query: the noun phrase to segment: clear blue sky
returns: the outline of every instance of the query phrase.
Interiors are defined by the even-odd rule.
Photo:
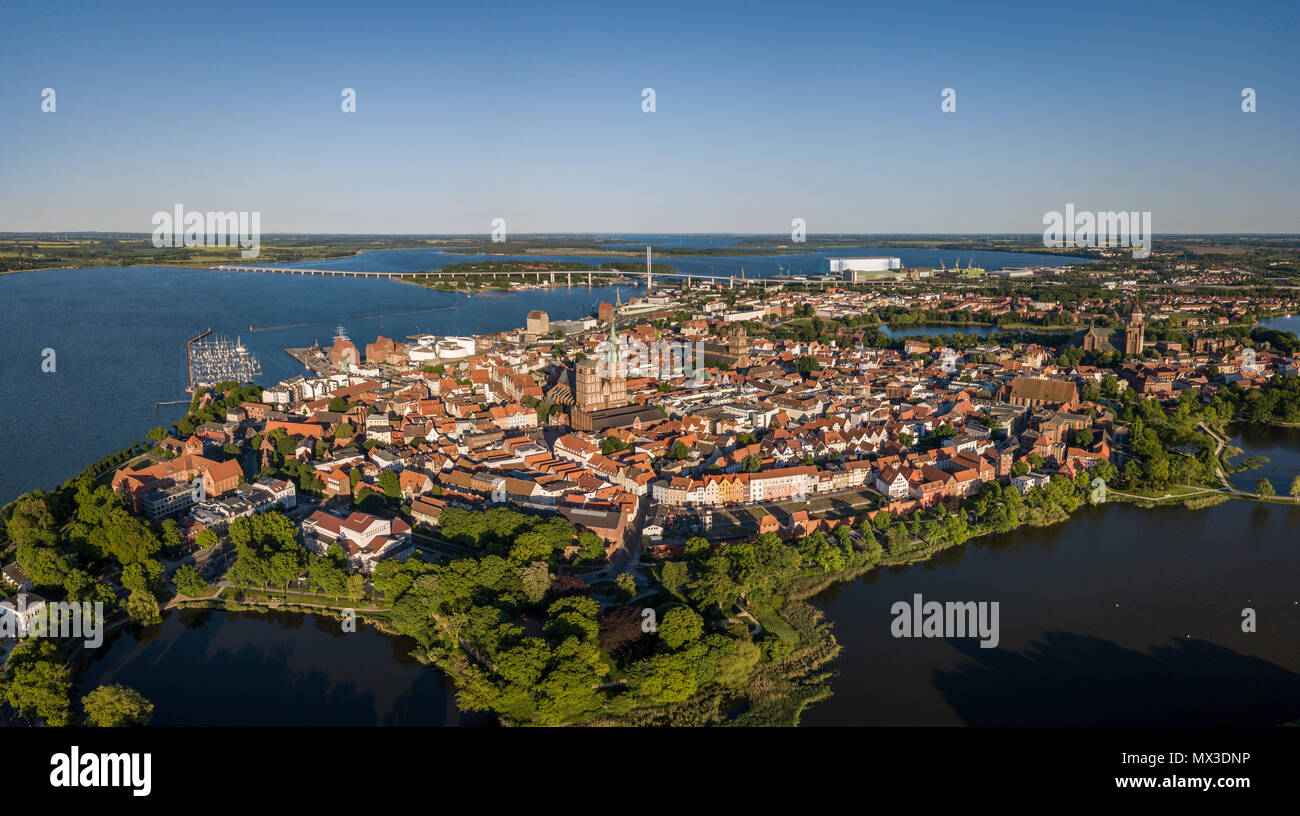
[[[1042,232],[1042,213],[1073,203],[1081,210],[1150,210],[1155,232],[1300,232],[1300,3],[1023,3],[527,3],[65,3],[44,1],[0,4],[0,231],[105,230],[149,232],[153,213],[180,203],[193,210],[260,210],[263,232],[488,232],[491,219],[504,216],[511,231],[788,232],[791,218],[806,218],[809,232]],[[957,112],[940,112],[940,92],[949,86],[957,91]],[[344,87],[357,91],[357,113],[339,111]],[[1245,86],[1257,90],[1257,113],[1240,111]],[[641,89],[655,88],[657,112],[641,112]],[[57,113],[41,113],[41,91],[57,92]]]

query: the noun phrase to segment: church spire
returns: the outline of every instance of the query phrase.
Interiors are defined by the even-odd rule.
[[[605,356],[605,361],[610,368],[610,372],[609,376],[616,376],[617,368],[621,361],[615,329],[616,322],[611,320],[608,340],[609,348]]]

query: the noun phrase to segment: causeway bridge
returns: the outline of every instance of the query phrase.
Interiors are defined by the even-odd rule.
[[[218,270],[279,274],[371,278],[401,278],[450,279],[469,277],[517,278],[524,282],[547,283],[551,285],[574,285],[576,279],[578,285],[594,286],[597,280],[644,277],[647,290],[653,287],[655,279],[681,281],[684,287],[689,287],[692,281],[726,285],[733,289],[738,282],[742,285],[766,283],[765,278],[746,278],[733,275],[711,275],[671,271],[665,272],[649,270],[643,273],[636,273],[615,269],[577,270],[537,270],[433,271],[400,272],[316,269],[284,266],[248,265],[217,265]]]

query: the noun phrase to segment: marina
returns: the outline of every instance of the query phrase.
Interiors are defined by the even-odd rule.
[[[191,393],[200,388],[208,387],[218,382],[233,381],[243,384],[255,382],[262,374],[258,359],[237,339],[233,342],[227,337],[213,334],[210,328],[187,341],[186,348],[189,383],[188,389]]]

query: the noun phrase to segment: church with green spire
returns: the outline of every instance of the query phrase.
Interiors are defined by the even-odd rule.
[[[1084,351],[1107,352],[1121,352],[1126,356],[1136,356],[1141,354],[1144,346],[1144,317],[1139,303],[1135,297],[1125,327],[1118,330],[1099,328],[1091,325],[1078,341]]]

